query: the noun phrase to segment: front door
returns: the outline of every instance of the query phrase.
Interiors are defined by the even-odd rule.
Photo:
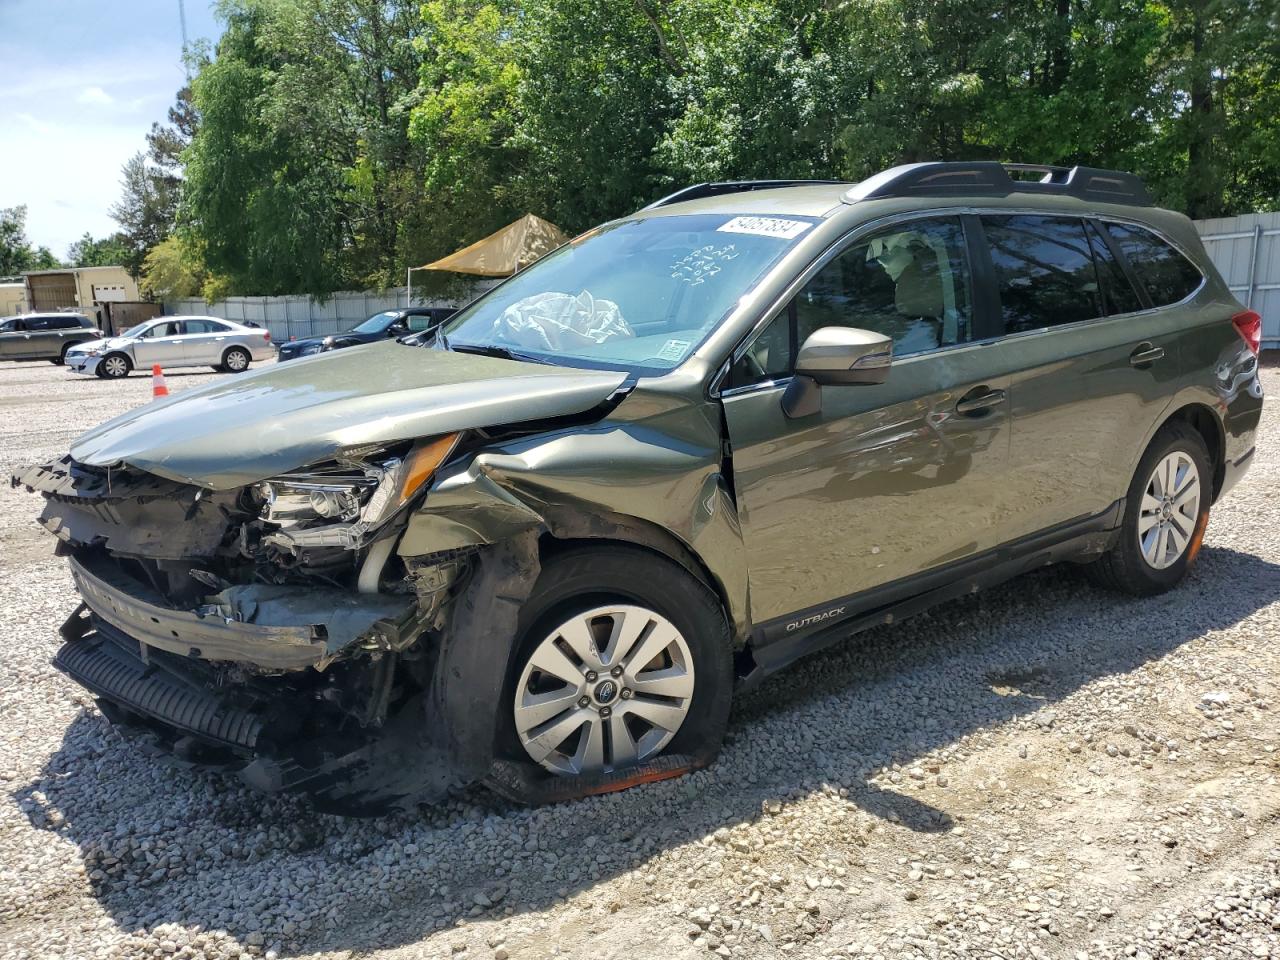
[[[912,220],[856,240],[814,273],[792,302],[737,355],[722,393],[749,574],[752,619],[762,631],[793,624],[797,614],[973,556],[999,545],[1010,434],[1007,376],[991,376],[994,344],[976,344],[974,294],[967,260],[965,231],[958,217]],[[830,325],[872,329],[893,337],[895,358],[886,384],[824,387],[819,412],[791,420],[781,406],[797,348],[811,332]]]
[[[134,345],[134,355],[137,368],[145,368],[155,364],[166,366],[183,366],[185,359],[185,352],[182,336],[182,321],[172,320],[157,322],[150,327]]]
[[[30,355],[30,334],[26,329],[26,321],[19,319],[13,319],[5,323],[0,329],[0,357],[7,359],[19,359]]]

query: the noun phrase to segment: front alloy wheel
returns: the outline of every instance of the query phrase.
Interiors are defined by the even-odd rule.
[[[130,365],[127,358],[119,354],[112,354],[104,358],[101,362],[102,373],[107,378],[123,378],[129,373]]]
[[[661,752],[677,734],[690,710],[696,681],[693,655],[686,639],[670,621],[654,611],[630,603],[596,607],[570,617],[542,638],[533,650],[516,685],[514,708],[515,730],[528,756],[547,770],[562,775],[608,772],[635,765]]]
[[[1142,498],[1137,528],[1140,548],[1147,563],[1156,570],[1167,569],[1183,555],[1191,541],[1199,518],[1201,493],[1200,474],[1194,461],[1186,452],[1176,450],[1161,458],[1150,476]]]

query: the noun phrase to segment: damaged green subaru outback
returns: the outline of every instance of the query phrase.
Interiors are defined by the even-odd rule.
[[[44,495],[42,520],[68,562],[82,602],[65,624],[55,665],[94,694],[106,718],[185,763],[227,769],[262,790],[303,792],[324,809],[367,813],[439,798],[455,787],[480,782],[517,801],[540,802],[610,791],[709,765],[720,746],[735,691],[832,642],[1052,562],[1078,562],[1104,583],[1143,596],[1173,588],[1195,560],[1212,506],[1249,468],[1263,399],[1256,369],[1261,321],[1232,297],[1184,216],[1154,208],[1140,180],[1121,172],[977,163],[916,163],[855,183],[760,181],[697,185],[585,234],[497,286],[432,333],[303,359],[160,400],[88,431],[57,461],[19,471],[12,481]]]

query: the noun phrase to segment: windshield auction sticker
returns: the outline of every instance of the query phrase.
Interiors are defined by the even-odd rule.
[[[800,235],[812,225],[808,222],[772,217],[748,216],[738,216],[717,228],[718,232],[725,232],[773,237],[781,239],[791,239]]]

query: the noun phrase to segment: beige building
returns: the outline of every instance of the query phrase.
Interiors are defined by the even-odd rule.
[[[24,281],[6,283],[0,283],[0,317],[9,316],[21,313],[27,312],[26,303],[26,289]]]
[[[138,285],[122,266],[102,266],[35,271],[24,274],[26,301],[30,310],[37,312],[53,311],[70,308],[93,316],[93,306],[105,303],[140,301]]]

